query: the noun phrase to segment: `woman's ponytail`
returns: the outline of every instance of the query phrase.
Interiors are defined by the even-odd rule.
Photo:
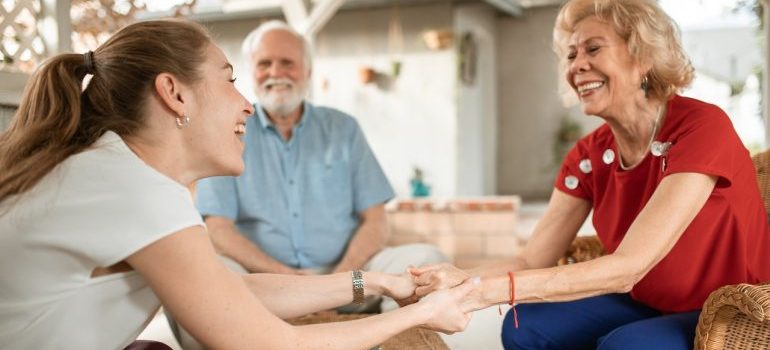
[[[73,143],[81,117],[81,85],[85,75],[84,56],[77,54],[62,54],[49,59],[34,73],[26,87],[19,107],[7,131],[0,135],[0,202],[12,195],[27,191],[60,162],[88,145]]]

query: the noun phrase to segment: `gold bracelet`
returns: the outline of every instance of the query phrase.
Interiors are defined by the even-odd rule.
[[[350,274],[352,275],[353,297],[353,303],[359,305],[364,303],[364,282],[362,272],[361,270],[355,270]]]

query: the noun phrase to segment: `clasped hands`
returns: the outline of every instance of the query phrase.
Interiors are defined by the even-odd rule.
[[[438,321],[443,321],[447,324],[427,324],[426,326],[435,330],[450,334],[464,329],[471,317],[473,311],[486,307],[483,302],[479,277],[474,277],[450,264],[428,265],[417,268],[411,267],[404,273],[395,277],[388,285],[388,290],[385,294],[391,297],[401,306],[408,305],[414,303],[430,305],[428,309],[433,314],[432,318]]]

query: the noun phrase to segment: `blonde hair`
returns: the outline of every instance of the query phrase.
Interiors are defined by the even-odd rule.
[[[553,34],[553,49],[559,55],[561,70],[565,71],[567,67],[566,55],[569,37],[574,33],[575,27],[580,21],[592,15],[610,24],[619,36],[627,43],[630,55],[642,64],[648,64],[652,67],[647,74],[648,82],[648,97],[662,100],[666,100],[690,84],[694,77],[694,69],[681,44],[680,34],[678,26],[659,6],[655,0],[571,0],[562,7],[555,23]]]
[[[12,195],[24,193],[33,187],[58,164],[72,155],[83,151],[109,129],[123,136],[132,134],[144,125],[144,109],[156,76],[164,71],[187,83],[194,83],[202,79],[200,68],[206,57],[206,49],[211,40],[206,30],[200,25],[185,20],[156,20],[136,23],[123,28],[93,52],[91,61],[84,54],[60,54],[45,61],[36,71],[25,88],[20,105],[8,129],[0,135],[0,203]],[[87,88],[80,92],[85,74],[93,74]]]

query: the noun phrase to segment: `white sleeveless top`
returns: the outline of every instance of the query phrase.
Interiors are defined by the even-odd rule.
[[[47,175],[30,191],[0,203],[0,349],[121,349],[134,340],[161,304],[140,274],[134,271],[90,278],[94,268],[111,266],[164,236],[192,226],[203,224],[186,188],[148,166],[132,152],[117,134],[108,131],[90,149],[68,158]]]

